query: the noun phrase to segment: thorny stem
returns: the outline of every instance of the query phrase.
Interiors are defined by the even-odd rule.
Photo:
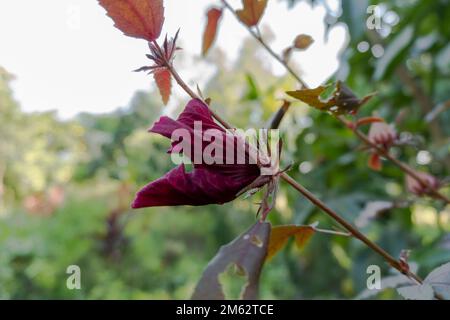
[[[354,132],[357,137],[368,146],[377,150],[380,154],[390,161],[399,168],[418,182],[423,186],[428,187],[429,184],[422,178],[411,168],[407,165],[391,155],[388,152],[374,144],[359,130],[355,129]],[[260,43],[267,51],[270,54],[279,62],[283,65],[286,70],[300,83],[303,88],[309,88],[305,83],[300,77],[280,56],[275,53],[272,49],[262,38],[259,33],[257,33],[251,28],[243,24],[244,26],[254,38],[260,42]],[[435,189],[430,190],[430,194],[439,199],[449,204],[450,204],[450,198],[449,198],[437,190]],[[232,12],[238,21],[240,21],[235,11],[231,5],[226,0],[222,0],[222,2],[227,9]],[[345,123],[342,118],[338,118],[341,122]]]

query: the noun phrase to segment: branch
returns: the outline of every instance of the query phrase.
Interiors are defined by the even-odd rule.
[[[403,264],[365,236],[358,230],[319,199],[309,191],[290,177],[287,173],[283,173],[279,176],[297,190],[311,202],[326,213],[354,236],[365,244],[371,249],[377,253],[393,267],[402,273],[413,279],[420,284],[422,283],[422,279],[415,274],[405,268]],[[187,85],[181,78],[171,65],[166,65],[180,86],[182,88],[193,98],[199,98]],[[231,128],[233,127],[229,124],[210,109],[213,116],[215,118],[226,128]]]
[[[270,122],[269,128],[272,129],[278,129],[281,123],[281,122],[285,115],[288,111],[291,104],[289,101],[285,100],[284,99],[283,104],[276,113],[275,113]]]
[[[288,175],[286,173],[282,173],[280,177],[284,180],[299,192],[317,207],[319,208],[350,232],[353,236],[361,241],[374,251],[384,258],[390,265],[402,273],[413,279],[420,284],[423,282],[421,278],[415,274],[405,268],[403,264],[398,260],[393,257],[383,249],[369,239],[363,234],[355,227],[348,222],[314,195],[304,187]]]
[[[407,268],[400,261],[396,259],[375,243],[370,240],[355,227],[353,226],[342,217],[330,208],[313,194],[308,190],[285,173],[281,173],[280,177],[284,180],[311,202],[326,213],[333,219],[341,225],[355,237],[361,241],[378,254],[393,267],[403,274],[415,280],[419,285],[423,282],[421,278]],[[190,96],[193,98],[202,100],[198,95],[193,92],[176,71],[171,64],[166,61],[166,66],[182,89]],[[212,110],[210,109],[212,116],[226,128],[229,129],[234,128],[229,124]],[[283,61],[283,65],[289,70],[288,66]],[[222,1],[227,5],[227,1],[223,0]],[[305,86],[302,81],[298,81]],[[293,74],[296,72],[289,71]],[[301,80],[297,75],[296,78]],[[231,11],[233,9],[228,6]],[[250,29],[252,33],[254,32]]]
[[[358,138],[367,145],[377,150],[382,155],[414,179],[418,181],[421,185],[428,186],[428,183],[423,179],[412,169],[407,165],[397,159],[381,148],[374,144],[361,132],[355,129],[353,131]],[[279,61],[294,78],[297,79],[304,88],[308,88],[308,87],[296,72],[279,56],[271,49],[269,45],[265,43],[261,36],[251,28],[244,24],[243,25],[255,39],[259,41],[264,48],[278,61]],[[418,99],[424,109],[425,110],[432,109],[432,103],[419,86],[415,83],[414,79],[408,82],[410,86],[414,84],[414,88],[413,93],[417,91],[419,92],[420,99]],[[432,190],[431,194],[445,202],[450,204],[450,199],[437,190]],[[222,0],[222,2],[227,9],[232,12],[238,21],[240,21],[235,11],[227,1],[228,0]],[[338,119],[345,124],[342,118]]]
[[[352,130],[357,137],[365,144],[372,149],[376,150],[376,152],[390,161],[403,171],[406,174],[410,176],[418,182],[423,186],[429,188],[429,183],[424,179],[417,174],[418,173],[406,164],[391,155],[388,151],[374,143],[362,132],[356,128],[352,129]],[[432,188],[431,187],[430,194],[439,199],[449,204],[450,204],[450,198],[449,198],[437,190]],[[341,116],[336,118],[345,125],[347,125],[345,121]]]
[[[193,99],[198,99],[202,101],[205,105],[209,105],[187,85],[175,69],[172,63],[166,60],[164,62],[164,66],[167,68],[174,78],[179,86]],[[209,108],[211,113],[216,120],[225,128],[227,129],[231,129],[232,127],[224,120],[210,108]],[[162,52],[162,50],[159,45],[155,40],[154,42],[153,42],[158,49],[158,50]],[[164,53],[160,55],[165,58],[165,57]]]
[[[255,39],[265,48],[268,53],[287,69],[290,74],[304,87],[306,88],[307,86],[305,83],[287,63],[284,59],[273,50],[265,41],[262,37],[258,29],[255,30],[248,26],[242,23],[242,24],[248,31],[253,37]],[[227,9],[236,17],[237,21],[241,22],[236,12],[233,8],[228,2],[227,0],[221,0],[226,9]]]

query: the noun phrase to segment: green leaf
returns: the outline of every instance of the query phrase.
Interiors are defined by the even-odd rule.
[[[259,100],[260,96],[261,98],[261,93],[259,88],[258,87],[256,82],[252,76],[253,75],[248,74],[246,75],[247,87],[247,91],[242,100],[245,101],[254,101]]]
[[[414,26],[408,26],[399,34],[394,38],[386,48],[383,56],[377,61],[376,66],[374,77],[375,80],[378,81],[384,78],[389,75],[399,62],[403,63],[403,57],[404,55],[413,43],[414,35]]]
[[[366,26],[366,20],[367,16],[366,11],[369,5],[369,0],[361,0],[355,1],[343,0],[342,3],[342,13],[341,20],[347,24],[351,39],[352,42],[356,42],[360,40],[364,33]]]

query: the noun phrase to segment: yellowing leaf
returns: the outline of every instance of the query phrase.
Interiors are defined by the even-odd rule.
[[[291,91],[285,92],[290,96],[302,101],[311,106],[322,111],[327,111],[336,115],[349,114],[356,114],[362,106],[370,100],[375,94],[368,95],[361,99],[357,98],[355,94],[344,84],[338,80],[334,91],[332,97],[325,101],[321,100],[320,95],[329,87],[323,86],[313,89],[303,89],[295,91]]]
[[[319,96],[328,88],[325,86],[320,86],[314,89],[303,89],[295,91],[291,91],[285,92],[290,96],[299,100],[315,108],[322,110],[328,110],[336,104],[333,98],[327,101],[322,101]]]
[[[294,42],[294,47],[301,50],[305,50],[311,46],[314,42],[313,38],[311,36],[304,34],[302,34],[297,36]]]
[[[255,26],[258,24],[264,12],[267,5],[267,0],[243,0],[243,9],[235,11],[240,20],[240,21],[250,27]]]
[[[127,35],[132,37],[141,38],[150,41],[156,40],[160,35],[164,21],[164,13],[163,0],[99,0],[100,5],[106,9],[108,15],[112,18],[115,23],[115,26]]]
[[[202,54],[205,56],[213,43],[216,37],[219,21],[222,15],[222,10],[216,8],[212,8],[208,10],[207,15],[207,24],[204,33],[203,37],[203,41]]]
[[[290,237],[294,236],[296,245],[300,249],[304,247],[316,231],[314,227],[310,226],[285,225],[281,226],[273,227],[271,231],[267,255],[266,259],[268,260],[275,256],[277,252],[283,249],[287,242]]]
[[[159,69],[154,72],[154,78],[159,90],[164,104],[167,105],[168,102],[171,94],[171,75],[170,71],[164,68],[165,69]]]

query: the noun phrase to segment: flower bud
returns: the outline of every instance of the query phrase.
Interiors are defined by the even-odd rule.
[[[384,122],[374,122],[371,126],[368,137],[371,142],[378,145],[383,147],[387,150],[391,147],[397,138],[397,133],[393,126],[388,124]]]
[[[427,173],[423,172],[417,172],[416,170],[416,175],[422,179],[423,183],[420,182],[416,179],[410,175],[406,175],[406,186],[408,191],[418,196],[422,196],[426,195],[430,193],[430,191],[435,190],[439,188],[440,184],[437,178]]]

